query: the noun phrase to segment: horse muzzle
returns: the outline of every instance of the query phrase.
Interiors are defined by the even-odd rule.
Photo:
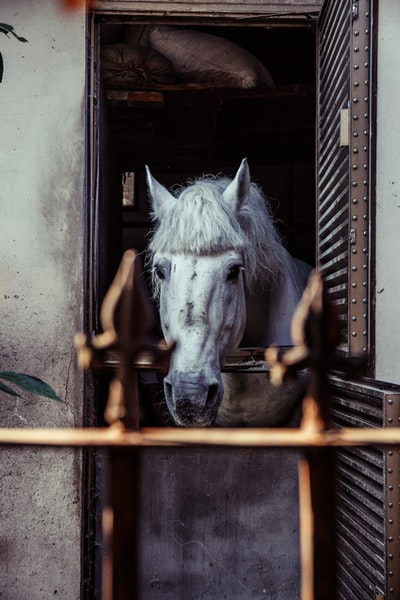
[[[171,372],[164,380],[164,389],[166,401],[169,411],[177,425],[187,427],[203,427],[210,426],[214,421],[223,396],[223,385],[220,376],[213,376],[207,378],[204,372],[196,373],[189,373]]]

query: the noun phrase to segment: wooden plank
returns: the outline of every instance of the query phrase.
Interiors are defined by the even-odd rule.
[[[106,95],[107,100],[114,107],[143,108],[162,108],[164,105],[164,97],[162,93],[154,91],[143,91],[121,90],[107,90]]]
[[[194,16],[212,12],[231,15],[238,14],[260,14],[274,16],[280,15],[293,17],[303,14],[319,13],[323,0],[248,0],[243,1],[235,0],[219,1],[207,0],[200,2],[177,2],[149,0],[145,2],[125,0],[93,0],[92,5],[92,10],[97,13],[114,14],[129,13],[137,15],[151,15],[170,16],[187,15]]]

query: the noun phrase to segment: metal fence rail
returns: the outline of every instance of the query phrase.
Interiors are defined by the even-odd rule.
[[[336,574],[335,482],[336,452],[340,448],[373,446],[400,447],[400,428],[393,425],[385,428],[333,428],[330,421],[329,371],[335,367],[352,373],[360,364],[349,363],[336,354],[335,318],[330,306],[325,305],[323,282],[317,274],[312,278],[294,319],[294,336],[297,346],[283,352],[276,349],[267,351],[266,356],[271,365],[271,378],[277,380],[306,366],[310,371],[309,389],[303,401],[303,416],[300,429],[203,429],[157,428],[139,429],[136,372],[141,364],[134,361],[143,350],[150,353],[155,368],[165,365],[172,350],[154,343],[146,337],[150,313],[138,281],[138,272],[134,252],[129,252],[124,259],[102,307],[102,325],[105,332],[92,341],[78,335],[77,345],[81,364],[87,368],[101,361],[106,349],[112,346],[119,354],[117,374],[110,388],[109,403],[106,412],[111,427],[91,429],[0,429],[0,445],[27,445],[61,447],[98,447],[107,448],[110,460],[109,505],[104,512],[104,537],[108,546],[103,569],[103,600],[133,600],[138,597],[138,579],[134,564],[139,552],[137,547],[139,450],[143,446],[186,446],[191,445],[235,447],[265,447],[304,450],[304,456],[299,462],[300,524],[301,565],[302,569],[301,600],[337,600]],[[124,326],[120,333],[114,326],[116,311]]]

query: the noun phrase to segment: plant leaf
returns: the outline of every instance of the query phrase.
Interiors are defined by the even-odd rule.
[[[14,27],[8,24],[4,23],[0,23],[0,32],[1,32],[8,36],[9,32],[12,35],[21,42],[28,42],[28,41],[25,37],[20,36],[15,32]]]
[[[12,395],[16,397],[20,397],[20,395],[11,388],[0,381],[0,391],[2,391],[10,395]]]
[[[31,392],[38,395],[47,397],[60,402],[64,402],[48,384],[36,377],[22,373],[4,371],[0,373],[0,379],[8,381],[12,383],[21,389]]]

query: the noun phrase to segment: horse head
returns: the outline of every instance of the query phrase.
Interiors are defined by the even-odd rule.
[[[206,181],[187,187],[176,197],[154,179],[147,168],[147,182],[157,228],[151,244],[153,277],[159,300],[159,308],[162,330],[167,341],[176,343],[169,370],[164,382],[165,397],[169,411],[177,424],[184,426],[208,426],[214,421],[224,393],[221,371],[227,352],[239,346],[246,323],[243,246],[245,242],[238,227],[238,217],[245,207],[250,191],[250,179],[247,161],[243,160],[233,181]]]

